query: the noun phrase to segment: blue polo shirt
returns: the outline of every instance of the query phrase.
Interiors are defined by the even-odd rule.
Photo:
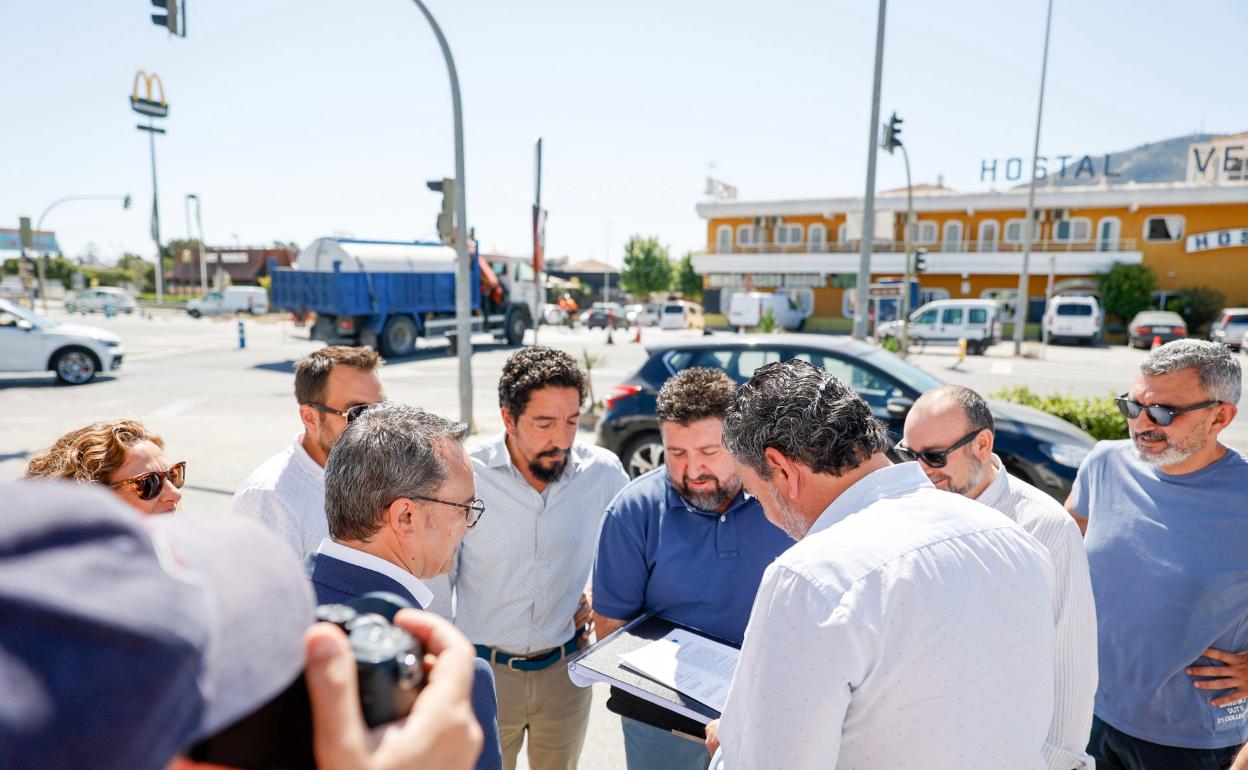
[[[740,645],[756,593],[766,566],[795,543],[781,530],[768,521],[758,500],[740,493],[723,514],[693,508],[675,492],[665,466],[638,477],[623,488],[608,507],[601,527],[593,575],[593,604],[596,614],[625,621],[648,611]]]

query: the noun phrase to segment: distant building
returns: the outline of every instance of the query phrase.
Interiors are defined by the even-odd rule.
[[[1043,187],[1037,190],[1029,289],[1033,307],[1046,296],[1051,272],[1055,291],[1095,288],[1095,276],[1116,262],[1146,265],[1156,273],[1162,291],[1194,286],[1216,287],[1235,306],[1248,302],[1248,170],[1244,165],[1248,133],[1192,143],[1187,154],[1187,176],[1170,182]],[[697,205],[697,214],[707,222],[707,248],[693,257],[694,269],[704,277],[706,311],[725,312],[731,294],[739,291],[785,289],[821,317],[851,317],[862,230],[863,202],[861,196],[815,199],[759,201],[709,201]],[[923,299],[979,297],[1015,300],[1021,263],[1027,195],[1026,187],[964,194],[940,186],[915,185],[912,198],[917,221],[910,245],[926,249],[926,270],[919,278]],[[873,282],[900,277],[904,269],[905,188],[877,195],[871,271]]]
[[[231,285],[259,285],[259,279],[268,275],[268,260],[275,260],[279,267],[290,267],[296,255],[294,251],[282,248],[219,247],[207,246],[204,250],[207,277],[210,285],[214,283],[218,264],[225,271]],[[191,248],[182,253],[173,255],[173,267],[165,274],[168,285],[173,288],[199,288],[201,279],[201,273],[197,249]]]
[[[609,300],[618,301],[623,292],[619,289],[619,270],[605,263],[592,260],[575,262],[548,260],[545,269],[546,275],[563,280],[577,279],[582,287],[592,295],[592,301],[603,301],[603,287],[609,283]]]

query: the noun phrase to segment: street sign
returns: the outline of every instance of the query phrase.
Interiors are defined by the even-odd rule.
[[[868,296],[871,298],[879,298],[900,297],[902,294],[902,288],[900,284],[895,285],[884,285],[886,286],[873,285],[868,288]]]
[[[158,75],[154,73],[150,75],[140,69],[135,76],[130,100],[132,108],[137,113],[151,117],[166,117],[168,113],[168,105],[162,83]],[[145,88],[144,94],[140,98],[140,80],[142,80]],[[160,99],[153,99],[153,85]]]
[[[23,250],[29,249],[33,247],[33,234],[31,225],[31,221],[29,217],[20,217],[19,222],[20,245]]]

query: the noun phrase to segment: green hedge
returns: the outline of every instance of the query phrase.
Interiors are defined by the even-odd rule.
[[[1099,440],[1128,438],[1129,434],[1126,422],[1116,407],[1113,396],[1095,397],[1075,397],[1053,394],[1043,396],[1033,392],[1027,386],[1011,386],[990,394],[990,397],[1035,408],[1058,417],[1080,428]]]

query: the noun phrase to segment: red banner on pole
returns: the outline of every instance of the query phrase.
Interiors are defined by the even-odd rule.
[[[533,209],[533,269],[535,273],[541,273],[543,269],[545,230],[547,212],[534,204]]]

